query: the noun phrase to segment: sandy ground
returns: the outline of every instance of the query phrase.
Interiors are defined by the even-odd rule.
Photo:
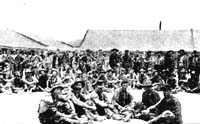
[[[0,124],[39,124],[38,116],[37,114],[38,104],[41,98],[44,97],[45,93],[35,93],[31,94],[29,93],[25,93],[23,94],[16,94],[10,95],[4,94],[0,94],[0,101],[1,99],[0,106]],[[200,111],[200,95],[196,94],[179,93],[175,96],[177,96],[181,102],[182,108],[182,112],[183,120],[185,124],[198,123],[200,124],[200,119],[198,111]],[[134,91],[133,94],[136,101],[141,99],[141,97],[142,91]],[[123,122],[121,122],[110,120],[108,120],[102,123],[112,123],[119,124]],[[130,123],[134,122],[138,123],[143,124],[144,122],[138,120],[134,120]],[[100,122],[96,122],[97,124]]]

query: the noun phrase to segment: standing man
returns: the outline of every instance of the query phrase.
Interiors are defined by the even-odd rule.
[[[132,62],[131,57],[129,51],[130,50],[125,50],[125,54],[122,58],[122,66],[125,70],[127,74],[128,73],[128,69],[132,67]]]
[[[109,64],[112,69],[116,72],[116,70],[118,66],[118,65],[120,62],[120,58],[118,54],[117,55],[118,49],[113,49],[112,48],[111,53],[109,60]]]

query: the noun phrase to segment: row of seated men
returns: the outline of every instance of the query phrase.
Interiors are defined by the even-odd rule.
[[[140,119],[145,121],[149,124],[182,124],[181,104],[177,98],[172,95],[172,90],[170,85],[166,84],[160,88],[163,93],[163,98],[154,90],[151,81],[147,81],[141,86],[144,90],[141,101],[135,101],[130,86],[129,81],[125,79],[120,83],[120,87],[115,90],[113,94],[109,93],[107,88],[105,86],[105,80],[98,80],[94,85],[93,83],[94,90],[87,94],[82,93],[85,86],[85,81],[78,79],[72,84],[64,84],[60,83],[56,84],[48,91],[49,93],[45,98],[41,100],[39,106],[38,110],[39,118],[41,124],[88,124],[94,121],[102,121],[106,119],[110,119],[117,120],[125,122],[129,122],[133,119]],[[111,95],[113,97],[108,97]]]

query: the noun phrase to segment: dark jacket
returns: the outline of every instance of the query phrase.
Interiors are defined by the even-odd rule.
[[[116,54],[111,54],[109,60],[110,67],[112,68],[117,66],[117,63],[121,62],[120,61],[120,57]]]
[[[174,117],[170,122],[165,120],[165,119],[158,120],[158,122],[156,123],[155,121],[155,124],[160,124],[160,123],[169,124],[180,124],[184,123],[182,121],[181,106],[180,101],[175,97],[171,95],[169,98],[164,97],[161,101],[161,102],[156,105],[155,108],[154,108],[149,111],[156,111],[156,112],[158,115],[163,114],[161,113],[167,110],[169,110],[175,115],[175,119]]]
[[[159,100],[160,102],[160,97],[158,93],[156,91],[152,90],[147,90],[143,92],[142,97],[142,101],[143,103],[147,108],[153,105],[155,105]]]

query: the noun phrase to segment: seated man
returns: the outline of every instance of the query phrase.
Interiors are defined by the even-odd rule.
[[[0,73],[0,93],[5,93],[6,92],[10,89],[7,82],[4,77],[5,77],[5,73],[1,72]]]
[[[28,91],[32,92],[32,91],[36,89],[36,85],[38,82],[38,81],[34,75],[33,74],[32,70],[28,69],[25,69],[23,72],[22,80],[25,82],[28,88]]]
[[[152,88],[153,84],[152,86],[151,82],[149,82],[145,83],[142,87],[144,87],[144,91],[145,90],[142,95],[142,101],[146,108],[151,107],[149,106],[155,105],[159,100],[160,102],[160,97],[158,93],[154,90]]]
[[[167,84],[173,89],[177,88],[178,84],[176,83],[178,83],[176,79],[175,80],[176,75],[174,73],[170,73],[168,79],[167,77],[166,84]]]
[[[155,105],[154,105],[143,111],[142,112],[143,114],[147,114],[151,112],[153,112],[157,114],[158,115],[154,118],[148,121],[149,124],[182,124],[182,118],[181,109],[181,105],[179,101],[176,97],[172,96],[171,91],[171,87],[167,84],[160,89],[163,90],[164,98],[159,102]]]
[[[143,84],[145,83],[143,82],[147,82],[145,81],[150,80],[149,76],[147,75],[145,70],[142,68],[141,70],[140,68],[139,78],[138,76],[138,81],[135,86],[137,89],[141,89]]]
[[[200,93],[199,77],[199,75],[198,77],[195,71],[192,71],[191,74],[191,78],[188,79],[188,86],[186,90],[186,92],[193,93]]]
[[[141,110],[142,107],[143,109],[143,110],[150,107],[150,106],[154,105],[160,101],[160,95],[154,90],[152,88],[153,85],[152,85],[151,81],[146,82],[142,87],[145,89],[143,90],[145,90],[142,95],[142,105],[144,106],[139,106],[140,108],[138,108],[135,106],[134,109],[136,109],[135,114],[137,114],[138,117],[136,117],[147,121],[148,120],[152,117],[149,115],[142,115],[138,114],[140,111],[141,113],[142,108]],[[138,110],[141,109],[140,110],[138,113],[137,109]]]
[[[105,76],[106,80],[107,80],[107,84],[106,84],[108,88],[112,88],[111,89],[113,88],[116,89],[118,85],[117,83],[120,81],[117,79],[118,78],[114,76],[114,70],[110,69],[108,70],[107,71],[107,72]]]
[[[39,115],[39,119],[41,124],[75,124],[80,124],[89,123],[87,122],[80,121],[77,117],[76,119],[76,114],[74,113],[74,109],[73,104],[70,104],[70,101],[65,99],[65,103],[63,100],[62,95],[64,94],[63,92],[64,86],[60,84],[56,85],[50,90],[50,95],[45,97],[45,99],[42,99],[39,105],[38,113]]]
[[[107,96],[104,91],[105,87],[104,86],[105,81],[103,80],[98,80],[96,84],[95,85],[95,91],[93,91],[90,95],[91,98],[94,102],[96,106],[98,115],[103,116],[107,116],[109,118],[111,117],[113,113],[112,110],[115,107],[111,104],[109,104]]]
[[[179,86],[176,90],[176,92],[185,91],[183,90],[187,91],[187,83],[190,76],[187,72],[185,68],[181,68],[183,69],[180,69],[179,73],[178,77],[179,75],[178,82],[178,86]]]
[[[47,88],[47,83],[48,79],[47,70],[45,69],[39,69],[37,77],[38,78],[37,89],[39,91],[45,91],[43,90]]]
[[[161,76],[158,72],[159,71],[155,71],[153,72],[153,76],[151,80],[151,81],[153,85],[153,89],[157,90],[158,92],[164,83],[164,81]]]
[[[21,75],[19,71],[16,71],[14,75],[15,77],[12,79],[10,81],[11,88],[14,94],[15,93],[24,92],[25,91],[27,86],[26,85],[26,84],[21,77]]]
[[[114,105],[116,110],[115,112],[119,114],[120,115],[122,115],[122,117],[125,122],[130,121],[131,117],[132,117],[133,99],[132,95],[131,95],[127,89],[128,85],[128,80],[123,80],[121,84],[121,88],[118,89],[114,94],[114,95],[112,99],[112,101]]]
[[[95,110],[96,110],[95,104],[94,106],[91,101],[90,103],[88,102],[87,101],[87,100],[84,94],[82,94],[82,90],[85,85],[85,82],[83,80],[79,79],[78,78],[71,87],[72,89],[72,94],[71,99],[75,107],[75,110],[77,114],[77,116],[83,119],[89,119],[93,120],[97,117],[93,117],[95,116],[89,111],[92,110],[90,111]]]

